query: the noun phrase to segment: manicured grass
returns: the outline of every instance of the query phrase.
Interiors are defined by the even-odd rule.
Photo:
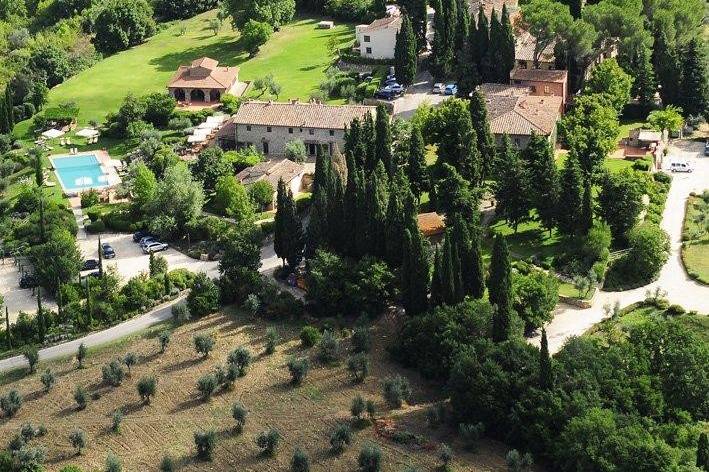
[[[553,256],[563,250],[562,239],[555,229],[551,234],[536,221],[528,221],[520,224],[515,232],[513,228],[503,220],[499,220],[490,225],[490,229],[495,232],[506,236],[511,256],[516,259],[525,259],[534,256],[542,260],[550,263]],[[487,241],[485,245],[491,245],[491,241]]]
[[[638,128],[649,128],[649,125],[643,120],[629,119],[625,119],[621,118],[619,130],[618,135],[618,140],[628,137],[631,130]]]
[[[700,228],[701,221],[699,218],[702,213],[707,211],[706,205],[700,196],[690,196],[687,202],[682,234],[683,244],[681,252],[683,262],[688,275],[702,283],[709,285],[709,233],[707,233]]]
[[[633,161],[623,159],[615,158],[606,158],[603,164],[604,168],[612,172],[618,172],[626,168],[631,168]],[[568,150],[560,149],[555,150],[555,162],[558,170],[562,170],[564,166],[565,161],[568,154]]]
[[[69,101],[77,102],[80,110],[78,120],[81,126],[92,120],[102,122],[108,113],[116,111],[125,96],[129,93],[140,95],[163,90],[178,67],[204,55],[218,60],[221,64],[240,67],[239,80],[247,82],[271,72],[283,88],[279,99],[296,98],[307,99],[317,88],[330,62],[327,41],[332,36],[336,37],[341,45],[353,39],[352,25],[340,24],[330,30],[316,29],[317,19],[299,19],[276,32],[255,58],[249,58],[239,40],[239,34],[226,23],[216,36],[207,28],[209,19],[214,18],[217,11],[211,11],[188,20],[172,23],[144,44],[111,56],[50,90],[48,106]],[[17,125],[15,132],[18,137],[27,138],[32,122],[28,120]]]

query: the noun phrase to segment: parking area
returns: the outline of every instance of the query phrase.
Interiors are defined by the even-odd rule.
[[[423,103],[428,103],[434,106],[452,97],[451,95],[444,95],[431,93],[434,82],[432,76],[427,71],[418,75],[415,80],[413,85],[409,87],[404,95],[392,101],[394,105],[394,115],[399,118],[404,119],[410,119],[413,115],[418,107]]]

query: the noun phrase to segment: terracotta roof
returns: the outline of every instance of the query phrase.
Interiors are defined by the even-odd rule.
[[[562,97],[550,96],[510,95],[486,94],[485,96],[490,122],[491,131],[495,134],[524,135],[530,135],[532,131],[546,135],[552,134],[560,115],[560,110],[562,103]]]
[[[511,71],[510,75],[512,80],[519,80],[545,82],[565,83],[567,79],[568,73],[566,70],[556,70],[534,69],[526,69],[516,68]]]
[[[515,59],[525,61],[533,61],[536,38],[526,30],[516,31],[515,40]],[[554,62],[555,58],[554,53],[554,49],[555,43],[553,42],[543,50],[540,56],[540,62]]]
[[[401,26],[402,20],[401,16],[395,15],[397,16],[390,16],[374,20],[373,22],[368,25],[363,25],[358,28],[358,31],[363,31],[369,32],[380,29],[394,28],[398,31]]]
[[[185,65],[181,65],[171,79],[167,88],[198,88],[221,89],[228,89],[237,81],[239,68],[237,67],[218,67],[218,62],[214,59],[203,57],[192,62],[189,66]]]
[[[417,215],[417,224],[419,229],[424,236],[428,237],[440,234],[445,231],[445,226],[442,216],[434,212],[427,213],[422,213]]]
[[[304,166],[288,159],[282,159],[278,160],[270,160],[259,163],[254,166],[246,168],[237,174],[237,178],[243,185],[249,185],[258,181],[267,180],[276,190],[279,180],[282,180],[287,184],[304,172]]]
[[[242,104],[234,117],[234,122],[238,125],[240,124],[327,129],[343,129],[356,118],[362,118],[368,113],[373,113],[377,107],[360,105],[329,105],[317,103],[283,102],[248,101]]]
[[[506,84],[488,83],[483,83],[478,88],[483,95],[495,95],[518,96],[524,96],[531,95],[533,91],[532,87],[523,85]]]

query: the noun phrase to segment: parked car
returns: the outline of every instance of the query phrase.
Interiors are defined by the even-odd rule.
[[[90,270],[94,270],[98,268],[99,266],[99,261],[95,259],[89,259],[84,261],[82,267],[82,271]]]
[[[393,85],[398,84],[396,77],[392,76],[390,76],[384,81],[384,85]]]
[[[403,87],[398,84],[393,85],[389,85],[382,88],[375,93],[375,98],[379,98],[387,100],[392,100],[398,97],[403,93]]]
[[[670,167],[671,172],[684,172],[691,173],[693,169],[689,163],[685,161],[673,161],[675,162],[671,162]]]
[[[141,241],[144,237],[149,237],[152,235],[146,231],[138,231],[134,233],[133,234],[133,241],[137,243]]]
[[[36,277],[32,274],[25,274],[20,277],[19,284],[20,288],[33,288],[38,286],[38,281]]]
[[[151,243],[156,242],[156,239],[152,236],[147,236],[140,239],[139,244],[141,247],[141,248]]]
[[[704,152],[704,156],[709,156],[709,142],[708,140],[705,144]]]
[[[431,93],[436,94],[443,94],[445,90],[445,84],[441,83],[435,83],[433,86]]]
[[[146,254],[162,251],[166,250],[168,248],[168,244],[159,242],[153,242],[143,247],[143,252]]]
[[[115,250],[112,247],[109,243],[102,243],[102,246],[103,258],[108,259],[115,258],[116,256]]]
[[[457,95],[457,85],[455,84],[449,84],[445,86],[444,94],[447,95]]]

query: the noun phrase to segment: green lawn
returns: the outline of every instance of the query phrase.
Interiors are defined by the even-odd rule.
[[[208,56],[219,60],[222,65],[240,66],[239,80],[250,81],[271,72],[283,88],[279,99],[297,98],[306,99],[319,85],[331,60],[327,46],[328,38],[335,35],[341,46],[353,39],[352,25],[341,24],[330,30],[316,29],[317,19],[299,19],[276,32],[255,58],[249,58],[240,43],[238,33],[225,24],[217,36],[207,29],[208,20],[217,15],[214,10],[188,20],[172,23],[144,44],[111,56],[50,90],[48,106],[68,101],[75,101],[80,109],[78,120],[81,126],[90,120],[103,121],[107,113],[117,109],[126,94],[131,93],[138,95],[164,90],[168,81],[180,64],[185,64],[199,57]],[[24,139],[29,139],[30,119],[16,125],[15,134]],[[182,27],[186,28],[184,34],[180,34]]]
[[[553,256],[563,250],[562,240],[556,230],[553,230],[550,236],[549,231],[543,229],[537,221],[529,221],[521,223],[518,227],[516,234],[512,227],[503,220],[499,220],[490,225],[490,229],[495,232],[506,236],[510,251],[513,258],[518,259],[524,259],[535,256],[550,263]],[[487,241],[485,245],[491,245],[491,241]]]
[[[698,219],[702,213],[707,211],[706,206],[702,204],[702,198],[698,196],[691,196],[687,203],[687,209],[684,221],[682,237],[684,242],[681,252],[683,262],[689,276],[697,280],[702,283],[709,285],[709,234],[703,231]]]
[[[603,163],[604,168],[612,172],[618,172],[626,168],[631,168],[633,161],[617,158],[606,158]],[[555,151],[555,162],[558,170],[562,170],[568,153],[568,150],[559,149]]]

